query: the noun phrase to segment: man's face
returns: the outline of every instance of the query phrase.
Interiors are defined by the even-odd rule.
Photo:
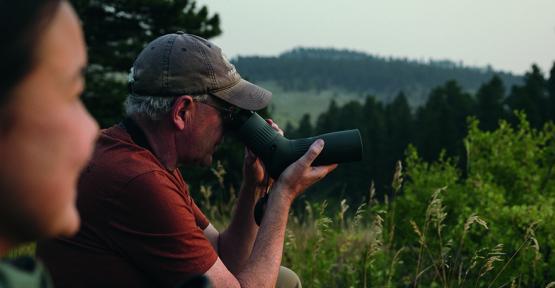
[[[210,99],[207,103],[193,101],[189,109],[190,115],[188,120],[188,125],[177,139],[177,147],[181,162],[185,164],[194,164],[207,167],[211,165],[214,154],[223,137],[224,130],[221,115],[217,108],[210,104]]]

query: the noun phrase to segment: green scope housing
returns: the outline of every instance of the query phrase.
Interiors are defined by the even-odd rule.
[[[238,138],[255,154],[262,160],[270,176],[275,179],[291,164],[300,158],[317,139],[323,139],[325,143],[323,150],[311,165],[314,166],[359,161],[362,159],[363,147],[360,133],[358,129],[348,130],[329,133],[307,138],[295,139],[289,139],[281,135],[276,131],[261,117],[256,112],[243,110],[231,121],[232,128]]]

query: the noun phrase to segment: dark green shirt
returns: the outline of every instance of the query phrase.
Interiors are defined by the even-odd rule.
[[[31,257],[21,257],[16,259],[0,261],[0,288],[18,288],[22,287],[29,288],[53,288],[53,286],[49,276],[43,265]]]

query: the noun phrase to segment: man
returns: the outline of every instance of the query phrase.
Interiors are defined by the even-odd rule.
[[[334,169],[336,165],[311,167],[312,162],[323,148],[323,140],[316,141],[305,155],[286,169],[272,186],[265,215],[259,228],[254,222],[253,211],[258,195],[263,194],[265,172],[260,162],[250,153],[245,157],[244,176],[235,213],[228,228],[220,233],[211,225],[193,201],[177,165],[210,165],[214,151],[221,141],[229,111],[234,107],[250,110],[258,110],[267,106],[271,98],[271,93],[242,79],[233,66],[223,56],[220,48],[200,37],[179,32],[160,37],[149,44],[136,59],[130,75],[130,93],[125,104],[128,117],[122,123],[102,132],[91,162],[79,182],[78,208],[82,216],[82,230],[73,238],[41,243],[37,251],[50,268],[56,287],[173,287],[188,277],[200,274],[207,276],[215,287],[273,287],[277,284],[300,287],[300,283],[292,272],[280,268],[285,229],[290,206],[293,200],[308,187]],[[269,122],[274,128],[280,130],[273,122]]]

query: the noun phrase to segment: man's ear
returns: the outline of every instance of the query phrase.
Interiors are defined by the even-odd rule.
[[[193,104],[193,99],[190,95],[185,95],[177,98],[173,106],[171,113],[171,118],[174,125],[177,129],[182,130],[190,123],[190,119],[195,108]]]

